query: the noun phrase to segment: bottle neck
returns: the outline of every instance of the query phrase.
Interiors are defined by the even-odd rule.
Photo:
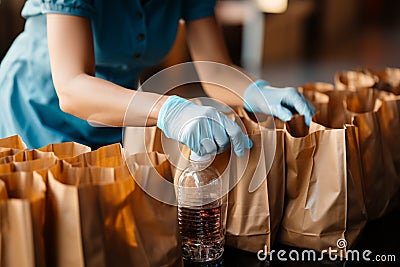
[[[208,162],[212,161],[213,157],[211,156],[214,156],[210,154],[202,155],[201,156],[192,151],[190,155],[190,161],[193,162]]]
[[[211,160],[209,161],[191,161],[190,163],[193,169],[198,170],[200,170],[198,171],[206,169],[211,166],[212,161]]]

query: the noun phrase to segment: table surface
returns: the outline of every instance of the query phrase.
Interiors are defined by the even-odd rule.
[[[255,254],[228,247],[226,247],[224,255],[220,261],[206,264],[185,262],[185,267],[218,267],[222,266],[227,267],[263,267],[267,266],[272,267],[287,267],[291,266],[298,267],[308,266],[315,267],[357,267],[361,266],[382,267],[390,266],[391,267],[400,267],[400,209],[380,219],[368,223],[363,232],[357,244],[353,249],[361,253],[366,250],[370,250],[372,253],[368,258],[373,259],[376,255],[383,256],[394,255],[395,261],[388,261],[384,262],[372,261],[368,262],[364,261],[350,261],[338,260],[334,261],[327,259],[321,261],[307,262],[280,261],[274,258],[271,262],[265,261],[260,261]],[[276,244],[273,248],[276,251],[284,249],[287,253],[292,250],[296,250],[301,253],[301,249]],[[317,259],[320,254],[318,252]]]

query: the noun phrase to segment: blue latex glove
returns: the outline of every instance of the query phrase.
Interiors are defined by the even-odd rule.
[[[278,88],[270,86],[269,83],[263,80],[258,80],[249,86],[244,93],[244,103],[245,109],[251,112],[257,112],[275,116],[276,117],[283,121],[287,121],[291,119],[293,115],[292,110],[300,114],[305,116],[305,123],[309,126],[313,115],[315,114],[315,109],[311,103],[300,93],[294,87]]]
[[[157,126],[161,129],[168,138],[174,139],[188,146],[192,151],[201,156],[206,154],[219,153],[228,148],[230,141],[232,142],[233,148],[236,155],[243,156],[244,150],[251,148],[252,144],[251,140],[243,133],[239,126],[223,114],[217,111],[215,108],[207,106],[200,106],[192,102],[176,96],[170,96],[162,106],[158,116]]]

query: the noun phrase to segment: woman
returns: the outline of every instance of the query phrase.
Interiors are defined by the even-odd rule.
[[[235,153],[242,156],[244,149],[251,147],[251,141],[245,136],[237,125],[213,108],[200,106],[176,96],[163,96],[153,93],[135,91],[139,74],[144,68],[157,64],[169,51],[174,41],[180,18],[185,20],[188,44],[193,60],[217,62],[232,66],[213,14],[215,0],[135,0],[131,1],[81,0],[28,0],[21,14],[27,19],[24,31],[18,36],[1,64],[0,71],[0,111],[2,115],[0,130],[1,137],[19,134],[31,149],[51,143],[74,141],[95,147],[121,141],[121,126],[157,125],[166,135],[187,145],[199,155],[224,151],[231,140]],[[278,89],[269,86],[267,82],[259,80],[255,83],[237,83],[233,89],[242,99],[214,89],[205,89],[209,95],[231,105],[243,105],[243,96],[246,101],[245,107],[250,110],[272,114],[283,120],[289,120],[293,110],[304,115],[308,124],[314,111],[312,106],[294,88]],[[202,79],[210,70],[198,68],[199,75]],[[129,106],[132,98],[142,105]],[[114,127],[94,127],[92,123],[106,125]],[[264,99],[268,100],[270,111]]]

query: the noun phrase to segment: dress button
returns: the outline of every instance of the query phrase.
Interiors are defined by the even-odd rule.
[[[140,41],[144,40],[145,37],[144,34],[138,34],[137,39]]]
[[[143,14],[140,12],[138,12],[137,15],[137,19],[139,19],[139,20],[143,18]]]
[[[141,54],[139,53],[137,53],[134,55],[135,59],[140,59],[141,58]]]

